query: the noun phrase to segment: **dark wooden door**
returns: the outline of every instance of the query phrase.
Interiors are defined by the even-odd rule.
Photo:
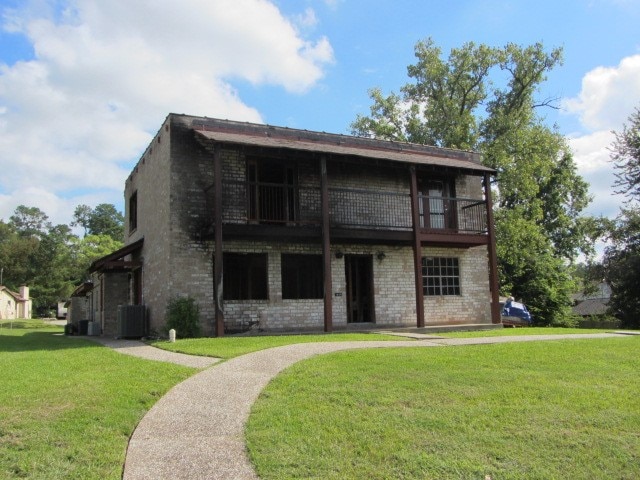
[[[345,266],[347,298],[347,319],[348,323],[356,323],[375,322],[374,307],[373,268],[373,259],[372,255],[345,255]]]

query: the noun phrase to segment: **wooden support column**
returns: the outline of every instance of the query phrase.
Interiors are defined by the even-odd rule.
[[[224,336],[224,316],[223,293],[223,252],[222,229],[222,161],[221,156],[220,147],[217,143],[214,147],[214,155],[213,159],[214,167],[214,189],[215,242],[214,265],[214,287],[215,309],[215,335],[219,337]]]
[[[410,187],[411,207],[413,231],[414,274],[415,278],[416,311],[417,327],[425,327],[424,299],[422,269],[422,254],[420,232],[419,205],[416,170],[415,166],[410,166]]]
[[[484,175],[484,186],[487,212],[488,244],[489,279],[490,283],[491,299],[491,315],[492,323],[497,324],[501,323],[499,303],[499,288],[495,232],[490,176],[489,172]]]
[[[329,202],[326,157],[323,156],[320,160],[321,186],[322,235],[323,274],[324,284],[324,332],[330,332],[333,330],[332,319],[332,280],[331,263],[330,240]]]

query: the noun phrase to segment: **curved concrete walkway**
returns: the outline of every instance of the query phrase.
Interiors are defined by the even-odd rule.
[[[150,346],[143,342],[134,340],[114,339],[103,337],[98,337],[90,336],[88,337],[76,337],[79,338],[86,338],[111,348],[120,353],[146,359],[166,362],[194,368],[205,368],[222,360],[218,358],[189,355],[160,349]]]
[[[199,373],[176,386],[157,402],[141,421],[131,438],[127,452],[123,477],[125,480],[158,479],[229,479],[238,480],[258,478],[247,456],[244,440],[244,429],[252,405],[268,382],[285,368],[301,360],[320,354],[358,348],[439,347],[449,345],[466,345],[532,341],[618,337],[618,334],[581,334],[577,335],[553,335],[442,339],[388,342],[340,342],[295,344],[256,352],[235,358]]]

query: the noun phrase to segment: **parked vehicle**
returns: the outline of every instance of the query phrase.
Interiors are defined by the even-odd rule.
[[[512,299],[508,299],[504,305],[501,315],[503,325],[511,327],[522,326],[531,326],[533,319],[525,304],[518,302],[516,302]]]

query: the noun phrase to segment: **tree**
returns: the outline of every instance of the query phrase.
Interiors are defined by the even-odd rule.
[[[93,210],[87,205],[81,204],[83,205],[78,205],[74,211],[73,218],[75,219],[71,222],[71,226],[79,226],[83,227],[84,231],[84,237],[88,234],[90,220]]]
[[[606,248],[604,257],[605,277],[612,290],[609,306],[612,313],[620,318],[624,327],[640,328],[640,261],[640,209],[636,203],[622,210],[610,232],[610,245]],[[636,108],[634,113],[629,117],[629,124],[624,125],[621,133],[615,133],[616,139],[612,146],[612,160],[617,171],[614,187],[620,188],[619,192],[626,195],[634,202],[640,201],[640,109]]]
[[[84,227],[84,235],[108,235],[117,241],[122,242],[124,238],[124,216],[111,204],[99,204],[93,209],[86,205],[78,205],[74,212],[74,219],[71,225]]]
[[[640,283],[640,209],[623,209],[610,236],[611,245],[606,248],[604,258],[605,278],[611,289],[611,297],[608,305],[611,313],[621,320],[623,328],[640,328],[640,291],[638,287]]]
[[[70,247],[70,278],[75,286],[81,283],[86,279],[88,270],[92,262],[109,254],[117,250],[122,247],[122,242],[115,240],[109,235],[87,235],[81,239],[75,238]]]
[[[29,285],[34,302],[34,310],[42,314],[60,299],[67,297],[73,287],[73,282],[70,276],[70,247],[75,238],[68,225],[51,225],[47,220],[47,216],[37,208],[20,206],[8,224],[0,221],[0,264],[3,268],[3,282],[10,288],[17,290],[21,284]]]
[[[616,181],[613,188],[619,188],[617,193],[621,193],[638,200],[640,199],[640,107],[637,107],[628,119],[629,125],[624,124],[622,132],[614,132],[616,138],[612,146],[612,159],[616,173]]]
[[[116,210],[115,206],[111,204],[100,204],[96,206],[91,215],[88,223],[89,229],[89,233],[93,235],[110,235],[114,240],[123,241],[124,237],[124,218],[122,214]]]
[[[46,232],[51,225],[46,214],[36,207],[28,207],[24,205],[20,205],[15,209],[14,213],[10,218],[10,223],[15,229],[18,234],[23,237],[40,236]]]
[[[527,301],[541,323],[561,322],[569,317],[570,293],[574,287],[566,268],[580,252],[592,254],[591,239],[597,233],[596,222],[580,217],[589,200],[587,183],[578,175],[571,152],[564,137],[554,128],[549,128],[538,114],[539,107],[553,107],[553,99],[536,99],[537,92],[547,73],[562,62],[561,49],[546,51],[540,43],[526,47],[509,44],[500,49],[470,42],[451,51],[446,60],[442,58],[442,51],[429,39],[415,45],[416,64],[408,66],[408,75],[413,81],[402,87],[400,95],[393,93],[385,97],[377,88],[369,91],[373,102],[369,116],[358,116],[352,125],[352,134],[479,151],[485,164],[497,170],[495,189],[496,231],[501,291]]]

